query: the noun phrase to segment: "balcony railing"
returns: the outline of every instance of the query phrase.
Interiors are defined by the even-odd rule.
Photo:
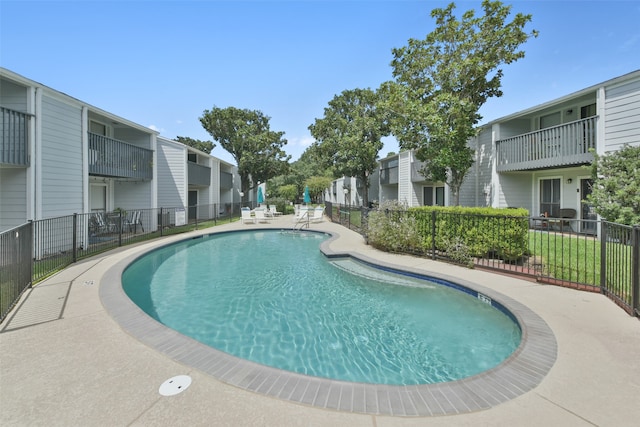
[[[209,186],[211,182],[211,168],[209,167],[192,162],[188,162],[188,181],[189,185]]]
[[[380,184],[383,185],[398,184],[398,167],[396,166],[394,167],[384,168],[380,169]]]
[[[231,173],[225,172],[220,172],[220,189],[224,189],[228,190],[233,188],[233,177]]]
[[[524,170],[531,170],[587,164],[593,161],[593,155],[588,151],[596,146],[596,130],[597,116],[589,118],[497,141],[497,172]]]
[[[150,180],[152,179],[152,173],[153,151],[100,135],[89,132],[89,173],[93,175]]]
[[[0,124],[0,164],[19,166],[29,166],[28,140],[29,126],[29,121],[32,115],[1,107],[0,108],[1,119]]]

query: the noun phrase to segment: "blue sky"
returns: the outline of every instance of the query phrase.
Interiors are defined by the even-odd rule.
[[[205,109],[230,106],[260,110],[271,118],[271,130],[285,131],[286,149],[295,161],[312,141],[308,128],[323,112],[329,101],[343,90],[368,87],[374,89],[391,77],[392,48],[404,46],[409,38],[423,38],[435,27],[429,11],[450,3],[441,1],[327,0],[323,1],[109,0],[60,1],[0,0],[0,65],[33,80],[132,121],[155,129],[168,139],[180,136],[212,140],[198,120]],[[504,68],[503,97],[489,100],[481,110],[485,122],[539,104],[640,68],[640,0],[630,1],[521,1],[505,1],[513,6],[513,12],[532,13],[533,21],[527,28],[540,30],[540,36],[525,43],[526,57]],[[455,1],[458,13],[480,6],[479,1]],[[232,157],[218,145],[211,154],[232,163]],[[393,140],[387,139],[380,157],[398,149]]]

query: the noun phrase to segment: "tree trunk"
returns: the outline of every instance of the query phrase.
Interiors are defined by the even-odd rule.
[[[361,177],[363,184],[362,207],[368,208],[369,204],[368,199],[368,195],[369,183],[368,174],[366,171],[363,177]]]

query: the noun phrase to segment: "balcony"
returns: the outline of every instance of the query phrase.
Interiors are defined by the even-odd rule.
[[[23,113],[5,108],[0,107],[1,120],[0,123],[0,164],[23,167],[29,166],[28,139],[30,114]]]
[[[209,186],[211,182],[211,168],[206,166],[201,165],[194,162],[188,161],[188,184],[198,186]]]
[[[152,180],[152,175],[153,151],[100,135],[88,132],[89,140],[88,144],[89,152],[89,173],[93,175],[144,180]]]
[[[398,184],[398,169],[397,165],[392,167],[382,168],[380,170],[380,185],[387,185]]]
[[[496,141],[497,160],[497,171],[501,172],[544,169],[551,168],[573,166],[588,164],[593,161],[593,156],[588,150],[596,148],[596,130],[597,116],[592,117],[501,140]]]
[[[228,190],[233,188],[233,175],[230,173],[221,171],[220,174],[220,189]]]

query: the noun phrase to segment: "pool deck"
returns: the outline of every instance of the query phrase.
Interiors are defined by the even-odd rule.
[[[549,371],[532,390],[490,407],[456,415],[400,416],[365,414],[320,408],[254,392],[223,382],[206,372],[167,356],[123,328],[103,294],[109,287],[114,267],[153,247],[202,234],[240,229],[291,228],[292,216],[286,216],[267,224],[242,224],[238,222],[125,247],[77,263],[42,282],[26,293],[18,306],[0,326],[0,426],[129,426],[170,425],[209,426],[406,426],[482,425],[529,426],[637,426],[640,419],[640,320],[630,317],[605,296],[542,284],[480,270],[472,270],[422,258],[384,253],[365,245],[361,236],[340,226],[326,222],[312,225],[313,229],[335,233],[338,237],[329,243],[330,252],[351,253],[386,264],[437,275],[445,275],[476,284],[527,307],[550,328],[557,344],[557,356]],[[190,375],[194,381],[183,393],[168,397],[159,395],[158,389],[163,382],[177,375]]]

